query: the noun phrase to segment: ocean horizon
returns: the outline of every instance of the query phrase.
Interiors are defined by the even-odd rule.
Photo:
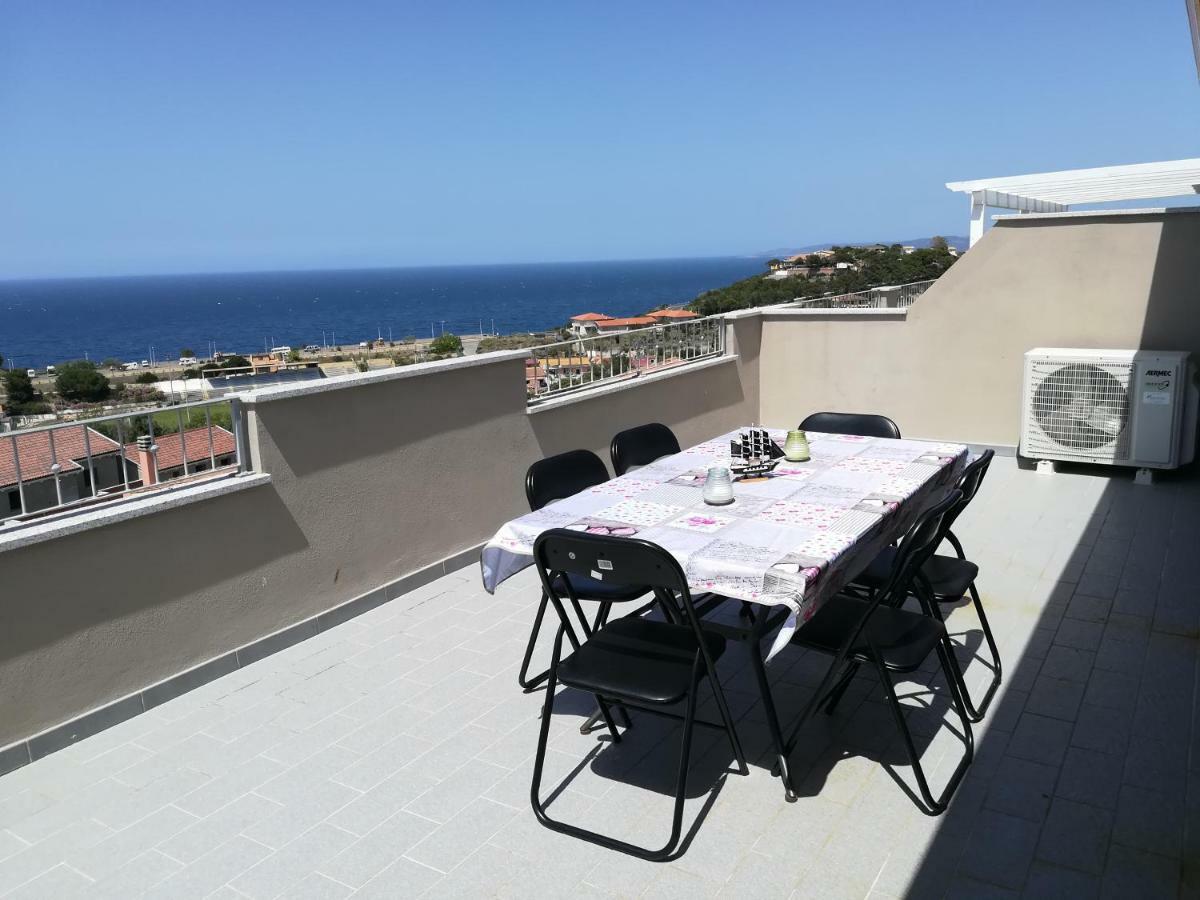
[[[213,346],[219,351],[247,353],[278,345],[352,346],[377,337],[395,340],[447,332],[468,333],[496,331],[501,334],[544,330],[564,324],[572,314],[592,311],[627,317],[661,305],[689,302],[696,295],[762,271],[763,260],[749,256],[681,259],[431,266],[422,267],[86,277],[0,281],[0,350],[5,366],[39,369],[71,359],[145,359],[174,360],[185,347],[202,356]]]

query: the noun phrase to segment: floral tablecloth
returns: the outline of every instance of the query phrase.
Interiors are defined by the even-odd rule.
[[[784,605],[791,611],[766,656],[773,657],[820,605],[870,562],[881,549],[902,535],[920,513],[959,480],[969,455],[965,445],[808,432],[812,460],[804,463],[783,462],[766,478],[734,482],[735,502],[718,508],[704,504],[701,491],[709,465],[730,465],[730,443],[736,431],[673,455],[506,523],[485,546],[481,558],[483,585],[491,593],[499,583],[532,563],[532,547],[540,532],[557,527],[645,539],[662,546],[680,562],[691,589],[768,605]],[[787,431],[769,429],[772,438],[782,445]]]

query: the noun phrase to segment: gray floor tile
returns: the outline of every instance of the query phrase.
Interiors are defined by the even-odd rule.
[[[1025,707],[1028,712],[1074,722],[1084,694],[1084,685],[1076,681],[1052,678],[1042,675],[1037,678]]]
[[[1056,796],[1110,810],[1116,810],[1123,769],[1122,757],[1071,746],[1067,752],[1055,790]]]
[[[1043,821],[1048,810],[1058,774],[1056,767],[1013,757],[1004,757],[992,779],[985,805],[988,808],[1039,823]]]
[[[1022,894],[1028,900],[1090,900],[1100,895],[1100,878],[1094,875],[1036,860],[1032,866]]]
[[[1101,887],[1101,896],[1107,900],[1127,900],[1135,897],[1139,900],[1175,900],[1178,891],[1179,865],[1177,860],[1114,843],[1111,849]]]
[[[1059,797],[1055,799],[1043,828],[1037,851],[1037,857],[1044,861],[1097,875],[1102,873],[1113,826],[1113,816],[1109,811]]]
[[[986,809],[979,815],[962,860],[960,871],[969,877],[1003,887],[1019,889],[1023,884],[1038,842],[1039,826],[1032,822]]]
[[[490,837],[506,825],[517,813],[512,808],[483,799],[478,799],[471,803],[409,850],[405,855],[408,859],[442,872],[448,872],[463,858],[487,842]]]
[[[1113,832],[1113,842],[1172,858],[1178,858],[1181,852],[1185,816],[1183,799],[1177,794],[1165,794],[1126,784],[1122,786],[1119,797],[1116,822]]]
[[[1058,719],[1025,712],[1020,718],[1015,731],[1009,741],[1008,750],[1009,755],[1049,765],[1057,766],[1061,764],[1071,738],[1073,728],[1072,723]]]
[[[1077,649],[1060,645],[1054,645],[1050,649],[1041,667],[1041,675],[1054,679],[1067,680],[1086,684],[1097,654],[1090,651]]]

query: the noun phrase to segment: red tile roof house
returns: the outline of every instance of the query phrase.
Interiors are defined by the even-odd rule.
[[[90,496],[93,474],[98,491],[121,483],[120,445],[94,429],[80,425],[55,429],[52,450],[49,432],[43,431],[29,433],[13,432],[0,435],[0,520],[22,514],[21,490],[18,485],[17,468],[24,494],[24,512],[31,513],[59,505],[67,503]],[[89,448],[92,459],[90,472],[87,459]],[[57,487],[53,465],[58,464]]]
[[[611,334],[624,332],[639,328],[649,327],[659,324],[656,319],[649,316],[638,316],[640,317],[610,318],[594,322],[599,334]]]
[[[569,321],[569,329],[577,338],[597,334],[596,323],[612,318],[605,314],[592,312],[588,312],[572,316]]]
[[[236,460],[236,439],[229,430],[214,425],[211,430],[212,442],[210,448],[209,429],[205,426],[184,430],[182,442],[179,433],[156,435],[153,441],[158,448],[156,455],[139,443],[125,444],[125,458],[137,469],[130,474],[144,486],[182,477],[184,473],[184,451],[187,458],[187,474],[191,475],[234,464]]]
[[[646,313],[647,317],[653,318],[663,323],[688,320],[699,318],[698,314],[692,311],[684,309],[661,309]]]

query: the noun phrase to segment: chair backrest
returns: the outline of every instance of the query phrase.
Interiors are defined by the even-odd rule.
[[[945,517],[961,502],[963,494],[955,487],[935,504],[921,514],[899,543],[887,584],[877,593],[883,602],[900,605],[910,592],[914,581],[923,566],[935,552],[942,539]]]
[[[532,464],[527,471],[525,487],[530,510],[539,510],[549,503],[566,498],[585,489],[609,481],[609,474],[602,460],[594,452],[579,449],[547,457]]]
[[[962,495],[957,505],[945,515],[943,523],[943,533],[948,532],[954,522],[975,497],[993,459],[995,452],[991,449],[987,449],[966,467],[957,486]]]
[[[633,467],[646,465],[665,456],[680,452],[680,445],[670,428],[660,423],[651,423],[623,431],[614,436],[611,443],[610,453],[615,474],[620,477]]]
[[[894,421],[884,415],[834,412],[819,412],[808,415],[798,426],[801,430],[838,434],[859,435],[874,437],[896,439],[901,438],[901,432]]]
[[[544,585],[551,596],[555,595],[553,583],[559,573],[592,578],[619,586],[634,585],[686,595],[688,590],[685,576],[678,562],[661,546],[641,539],[592,534],[559,528],[543,532],[535,541],[533,556]]]

